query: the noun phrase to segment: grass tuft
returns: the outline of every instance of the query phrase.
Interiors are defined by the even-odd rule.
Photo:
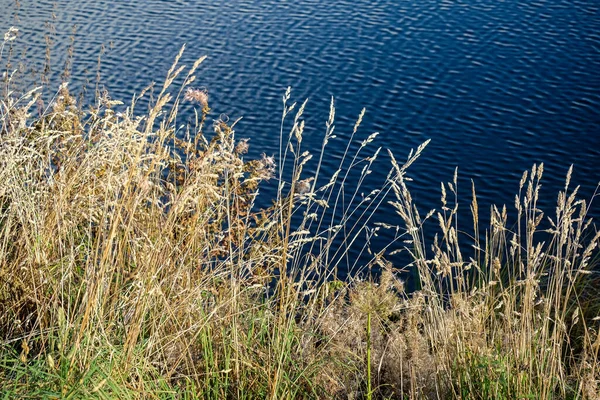
[[[304,105],[290,104],[291,90],[283,96],[280,155],[249,159],[248,139],[238,136],[234,123],[219,119],[208,129],[206,121],[211,107],[207,89],[191,88],[204,57],[189,68],[179,64],[183,47],[148,111],[143,115],[134,111],[144,92],[126,105],[98,91],[95,106],[84,110],[64,83],[46,107],[34,112],[42,97],[42,87],[19,91],[6,73],[0,109],[0,392],[7,398],[133,398],[184,399],[260,398],[541,399],[595,399],[600,398],[598,264],[599,233],[587,217],[589,206],[570,185],[570,170],[553,216],[547,216],[536,206],[544,165],[536,165],[523,175],[513,209],[492,206],[489,227],[482,227],[474,186],[471,207],[474,233],[466,234],[458,225],[457,176],[442,185],[441,209],[421,215],[409,192],[407,170],[424,152],[427,141],[400,163],[391,152],[391,170],[383,187],[365,197],[357,195],[381,150],[368,151],[376,135],[368,136],[352,154],[349,145],[336,171],[326,177],[321,165],[334,134],[335,107],[333,99],[322,148],[316,153],[314,174],[306,171],[313,154],[302,147]],[[381,252],[362,268],[381,272],[376,276],[337,280],[337,267],[348,260],[350,248],[363,245],[377,208],[387,200],[396,209],[398,222],[379,225],[372,229],[397,229],[396,245],[406,252],[420,284],[418,290],[407,294],[398,273],[407,266],[392,265]],[[278,191],[271,207],[259,209],[255,204],[262,181],[278,181]],[[174,126],[179,111],[193,105],[197,120],[183,132]],[[16,29],[6,32],[0,54],[17,39]],[[434,241],[425,242],[428,220],[438,226]],[[350,137],[357,137],[364,109]],[[350,185],[349,176],[359,176],[356,185]]]

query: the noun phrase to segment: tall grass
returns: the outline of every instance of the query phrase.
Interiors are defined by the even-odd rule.
[[[183,47],[147,113],[133,112],[143,93],[126,105],[98,92],[95,108],[85,111],[63,83],[47,108],[33,117],[41,90],[18,91],[7,73],[0,108],[0,389],[6,398],[471,398],[599,398],[598,349],[600,345],[597,263],[599,234],[586,215],[589,206],[567,182],[546,230],[540,227],[544,216],[537,206],[542,164],[524,174],[514,206],[515,224],[509,224],[507,208],[491,207],[491,226],[481,228],[475,188],[471,208],[475,231],[469,236],[458,228],[457,179],[442,185],[442,210],[421,214],[411,198],[406,170],[422,155],[427,142],[411,152],[403,164],[394,160],[384,186],[362,198],[359,191],[380,151],[366,153],[375,135],[368,136],[354,154],[347,150],[337,171],[324,177],[321,165],[329,142],[334,139],[334,102],[312,175],[304,171],[313,151],[302,148],[304,104],[290,104],[291,91],[284,93],[280,156],[247,159],[248,141],[235,131],[235,124],[220,119],[208,127],[209,93],[192,87],[203,57],[188,69],[180,64]],[[419,290],[406,294],[396,267],[380,252],[366,266],[380,269],[377,278],[336,280],[336,270],[353,244],[361,246],[378,207],[389,200],[397,211],[401,250],[409,253],[420,282]],[[278,193],[271,207],[259,210],[255,203],[262,180],[277,179]],[[186,102],[195,104],[196,121],[183,132],[176,129],[176,117]],[[438,219],[439,233],[432,243],[425,243],[426,220]],[[15,39],[13,31],[6,34],[2,50]],[[364,110],[350,138],[357,137]],[[372,229],[397,229],[391,224],[380,224]],[[283,181],[283,170],[290,171],[291,181]],[[357,185],[350,185],[349,176],[359,176]],[[178,78],[184,86],[173,87]]]

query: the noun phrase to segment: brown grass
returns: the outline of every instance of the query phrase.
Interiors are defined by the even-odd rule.
[[[369,136],[355,154],[346,153],[338,171],[324,179],[320,166],[328,142],[334,138],[334,101],[315,174],[307,175],[303,170],[312,155],[302,148],[304,106],[289,105],[290,91],[285,92],[282,125],[291,122],[290,135],[283,135],[279,160],[265,155],[259,160],[247,160],[248,140],[238,137],[234,125],[218,119],[210,136],[205,133],[209,102],[206,90],[189,89],[202,57],[189,70],[179,65],[180,53],[150,111],[142,117],[134,114],[135,101],[122,112],[123,104],[100,95],[95,108],[84,112],[64,84],[42,116],[32,116],[40,91],[18,92],[7,77],[0,112],[0,388],[7,397],[56,398],[505,398],[600,398],[597,268],[599,234],[586,216],[588,204],[569,188],[569,176],[547,231],[541,232],[542,213],[537,207],[542,164],[524,174],[514,207],[517,224],[508,227],[508,209],[492,207],[490,225],[482,236],[474,187],[471,207],[475,232],[469,237],[457,227],[457,178],[442,186],[442,210],[422,215],[415,206],[406,183],[407,168],[420,156],[427,143],[412,152],[402,165],[394,159],[387,183],[364,199],[357,195],[360,185],[349,193],[352,201],[342,208],[341,193],[349,175],[343,160],[362,170],[358,183],[362,183],[379,152],[362,155],[375,136]],[[378,279],[338,281],[334,272],[348,249],[334,245],[336,237],[345,234],[345,244],[361,241],[372,215],[389,194],[396,209],[405,252],[409,252],[420,281],[420,289],[407,295],[396,267],[379,254],[369,264],[382,270]],[[292,182],[281,182],[273,207],[259,211],[254,205],[260,182],[282,176],[283,168],[291,168]],[[198,103],[197,120],[184,135],[176,135],[174,122],[185,97]],[[437,218],[440,232],[433,243],[425,243],[424,224]],[[183,88],[173,89],[171,84],[185,72]],[[332,221],[328,207],[341,217]],[[357,135],[363,111],[351,136]],[[5,38],[5,44],[15,39],[11,31]]]

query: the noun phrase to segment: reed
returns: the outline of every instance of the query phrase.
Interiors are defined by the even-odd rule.
[[[367,136],[355,152],[346,151],[337,170],[325,177],[321,164],[334,133],[335,109],[333,99],[322,147],[316,154],[314,173],[305,172],[313,154],[302,146],[305,104],[291,103],[291,90],[284,93],[280,155],[248,159],[248,140],[236,132],[236,124],[220,119],[208,127],[209,92],[192,87],[203,57],[189,68],[180,65],[183,47],[147,113],[133,112],[145,91],[126,105],[98,91],[95,106],[86,111],[63,83],[47,108],[36,114],[33,110],[40,100],[40,89],[21,90],[12,84],[10,71],[5,76],[0,111],[0,388],[5,398],[158,398],[162,399],[247,398],[469,398],[492,399],[533,398],[599,398],[598,248],[600,234],[587,216],[589,204],[577,198],[577,188],[570,189],[570,170],[564,190],[559,194],[555,215],[547,219],[550,229],[540,228],[544,216],[537,206],[543,164],[524,174],[513,210],[516,224],[508,225],[508,208],[491,207],[491,224],[482,235],[475,189],[471,206],[474,230],[469,236],[458,227],[457,177],[442,186],[441,210],[421,214],[411,197],[407,170],[427,148],[424,142],[400,164],[393,155],[387,182],[363,198],[358,194],[381,150],[368,151],[376,135]],[[399,251],[407,252],[420,279],[420,289],[407,294],[398,272],[407,266],[393,265],[379,253],[365,267],[380,271],[376,276],[338,280],[335,272],[353,244],[361,245],[368,228],[398,230]],[[255,205],[261,182],[276,178],[279,190],[271,207],[260,209]],[[380,205],[388,200],[397,210],[398,224],[371,224]],[[177,114],[192,103],[197,119],[183,131],[176,129]],[[427,221],[437,220],[440,232],[432,243],[425,242]],[[16,38],[13,30],[6,34],[0,52]],[[351,168],[359,183],[348,189]],[[350,138],[358,138],[362,112]],[[290,171],[291,181],[283,181],[283,170]]]

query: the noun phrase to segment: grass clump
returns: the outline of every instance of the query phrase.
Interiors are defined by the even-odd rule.
[[[524,174],[515,203],[516,219],[509,224],[508,209],[491,207],[491,225],[481,234],[475,189],[471,206],[475,231],[470,236],[458,229],[457,178],[442,187],[442,210],[421,215],[408,191],[406,170],[421,155],[427,143],[415,149],[401,165],[390,152],[393,166],[383,187],[362,198],[358,191],[380,151],[363,155],[375,134],[364,140],[353,155],[347,150],[337,171],[324,179],[320,170],[327,143],[335,137],[333,100],[314,174],[304,170],[313,155],[302,148],[304,105],[290,104],[290,90],[284,94],[280,158],[247,159],[248,139],[236,137],[235,124],[219,118],[206,135],[209,98],[207,91],[191,88],[203,57],[188,70],[179,65],[180,53],[146,114],[134,112],[145,91],[127,106],[99,92],[94,108],[83,110],[64,83],[49,105],[34,117],[32,109],[41,99],[41,88],[19,93],[6,74],[0,114],[0,391],[8,398],[443,398],[509,399],[514,398],[599,398],[597,248],[600,236],[586,215],[589,205],[566,186],[558,198],[556,214],[542,230],[543,215],[537,206],[542,164]],[[350,246],[363,240],[378,206],[388,199],[398,212],[398,227],[383,223],[373,229],[396,229],[419,280],[419,289],[408,295],[395,267],[379,252],[365,268],[380,271],[376,278],[337,280],[336,268],[347,259]],[[260,183],[275,178],[279,189],[271,207],[260,209],[255,205]],[[184,100],[196,104],[196,122],[178,131],[176,121]],[[425,243],[425,222],[437,218],[440,232],[432,243]],[[357,185],[347,193],[349,168],[361,168]],[[16,37],[10,30],[1,49]],[[364,110],[350,137],[354,141]],[[173,89],[175,79],[183,79],[183,87]],[[284,183],[283,170],[290,171],[291,180]]]

